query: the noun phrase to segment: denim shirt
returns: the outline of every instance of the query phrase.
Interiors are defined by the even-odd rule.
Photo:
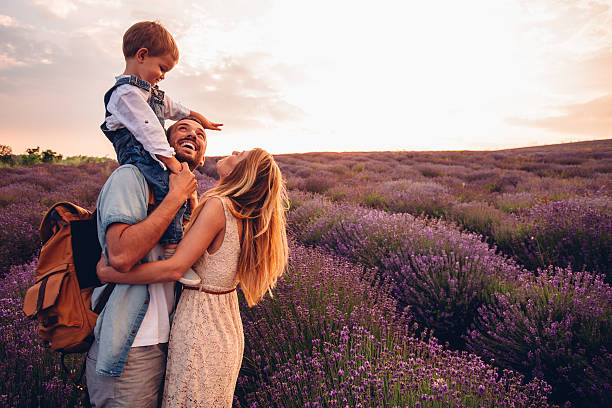
[[[99,344],[99,349],[96,366],[96,374],[103,376],[119,376],[122,371],[132,344],[147,310],[149,301],[148,285],[116,284],[106,305],[98,317],[94,331],[95,339]],[[97,205],[98,238],[104,254],[108,258],[106,239],[106,230],[112,223],[120,223],[133,225],[147,218],[148,189],[142,173],[134,166],[129,164],[118,167],[110,176],[103,187],[98,198]],[[155,246],[142,261],[149,262],[161,259],[163,252],[159,244]],[[95,289],[92,296],[92,305],[96,304],[104,286]]]

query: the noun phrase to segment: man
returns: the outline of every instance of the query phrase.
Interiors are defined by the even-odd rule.
[[[91,402],[97,407],[157,407],[162,395],[171,316],[175,306],[175,283],[150,283],[146,285],[116,284],[105,307],[99,316],[94,332],[95,340],[88,354],[86,368],[87,384]],[[133,165],[121,166],[113,172],[101,190],[97,203],[98,235],[106,259],[115,268],[127,274],[137,262],[149,262],[163,258],[163,250],[158,241],[183,203],[194,193],[197,186],[192,171],[203,163],[207,142],[203,127],[197,119],[189,117],[177,122],[169,128],[167,134],[169,143],[183,167],[179,174],[170,176],[170,190],[166,198],[147,216],[149,189],[141,172]],[[94,306],[103,288],[98,288],[91,299]]]

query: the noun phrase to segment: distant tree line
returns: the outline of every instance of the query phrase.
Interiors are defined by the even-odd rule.
[[[39,146],[31,148],[27,148],[25,154],[13,154],[12,148],[9,145],[0,145],[0,165],[8,166],[33,165],[43,163],[56,163],[64,161],[65,164],[85,162],[103,162],[108,160],[107,158],[103,158],[83,156],[71,156],[66,158],[50,149],[42,151]]]
[[[42,163],[53,163],[61,161],[63,157],[62,155],[55,152],[50,149],[45,150],[41,152],[40,146],[26,149],[26,154],[17,155],[13,154],[11,147],[6,145],[0,145],[0,162],[9,165],[32,165]]]

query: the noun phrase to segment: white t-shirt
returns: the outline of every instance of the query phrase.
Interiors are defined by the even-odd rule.
[[[150,298],[146,313],[134,340],[132,347],[154,345],[160,343],[165,343],[169,341],[170,327],[169,317],[173,311],[175,299],[174,292],[175,282],[170,282],[166,283],[159,283],[149,284],[148,289]],[[158,243],[149,253],[146,257],[152,260],[162,259],[163,249]]]
[[[117,87],[112,94],[107,105],[107,109],[110,114],[105,121],[107,129],[111,131],[126,127],[150,154],[165,170],[165,166],[156,156],[172,157],[175,153],[173,148],[169,145],[164,129],[148,103],[151,92],[130,84],[124,84]],[[181,104],[164,95],[164,119],[179,120],[189,116],[190,110]],[[130,77],[127,75],[116,76],[117,80],[124,77]]]

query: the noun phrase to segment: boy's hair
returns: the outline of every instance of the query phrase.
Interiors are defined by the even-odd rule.
[[[171,34],[157,21],[143,21],[132,25],[125,33],[123,37],[123,51],[125,58],[134,57],[140,48],[147,48],[150,56],[160,56],[170,54],[177,62],[179,58],[179,51],[175,41]]]

